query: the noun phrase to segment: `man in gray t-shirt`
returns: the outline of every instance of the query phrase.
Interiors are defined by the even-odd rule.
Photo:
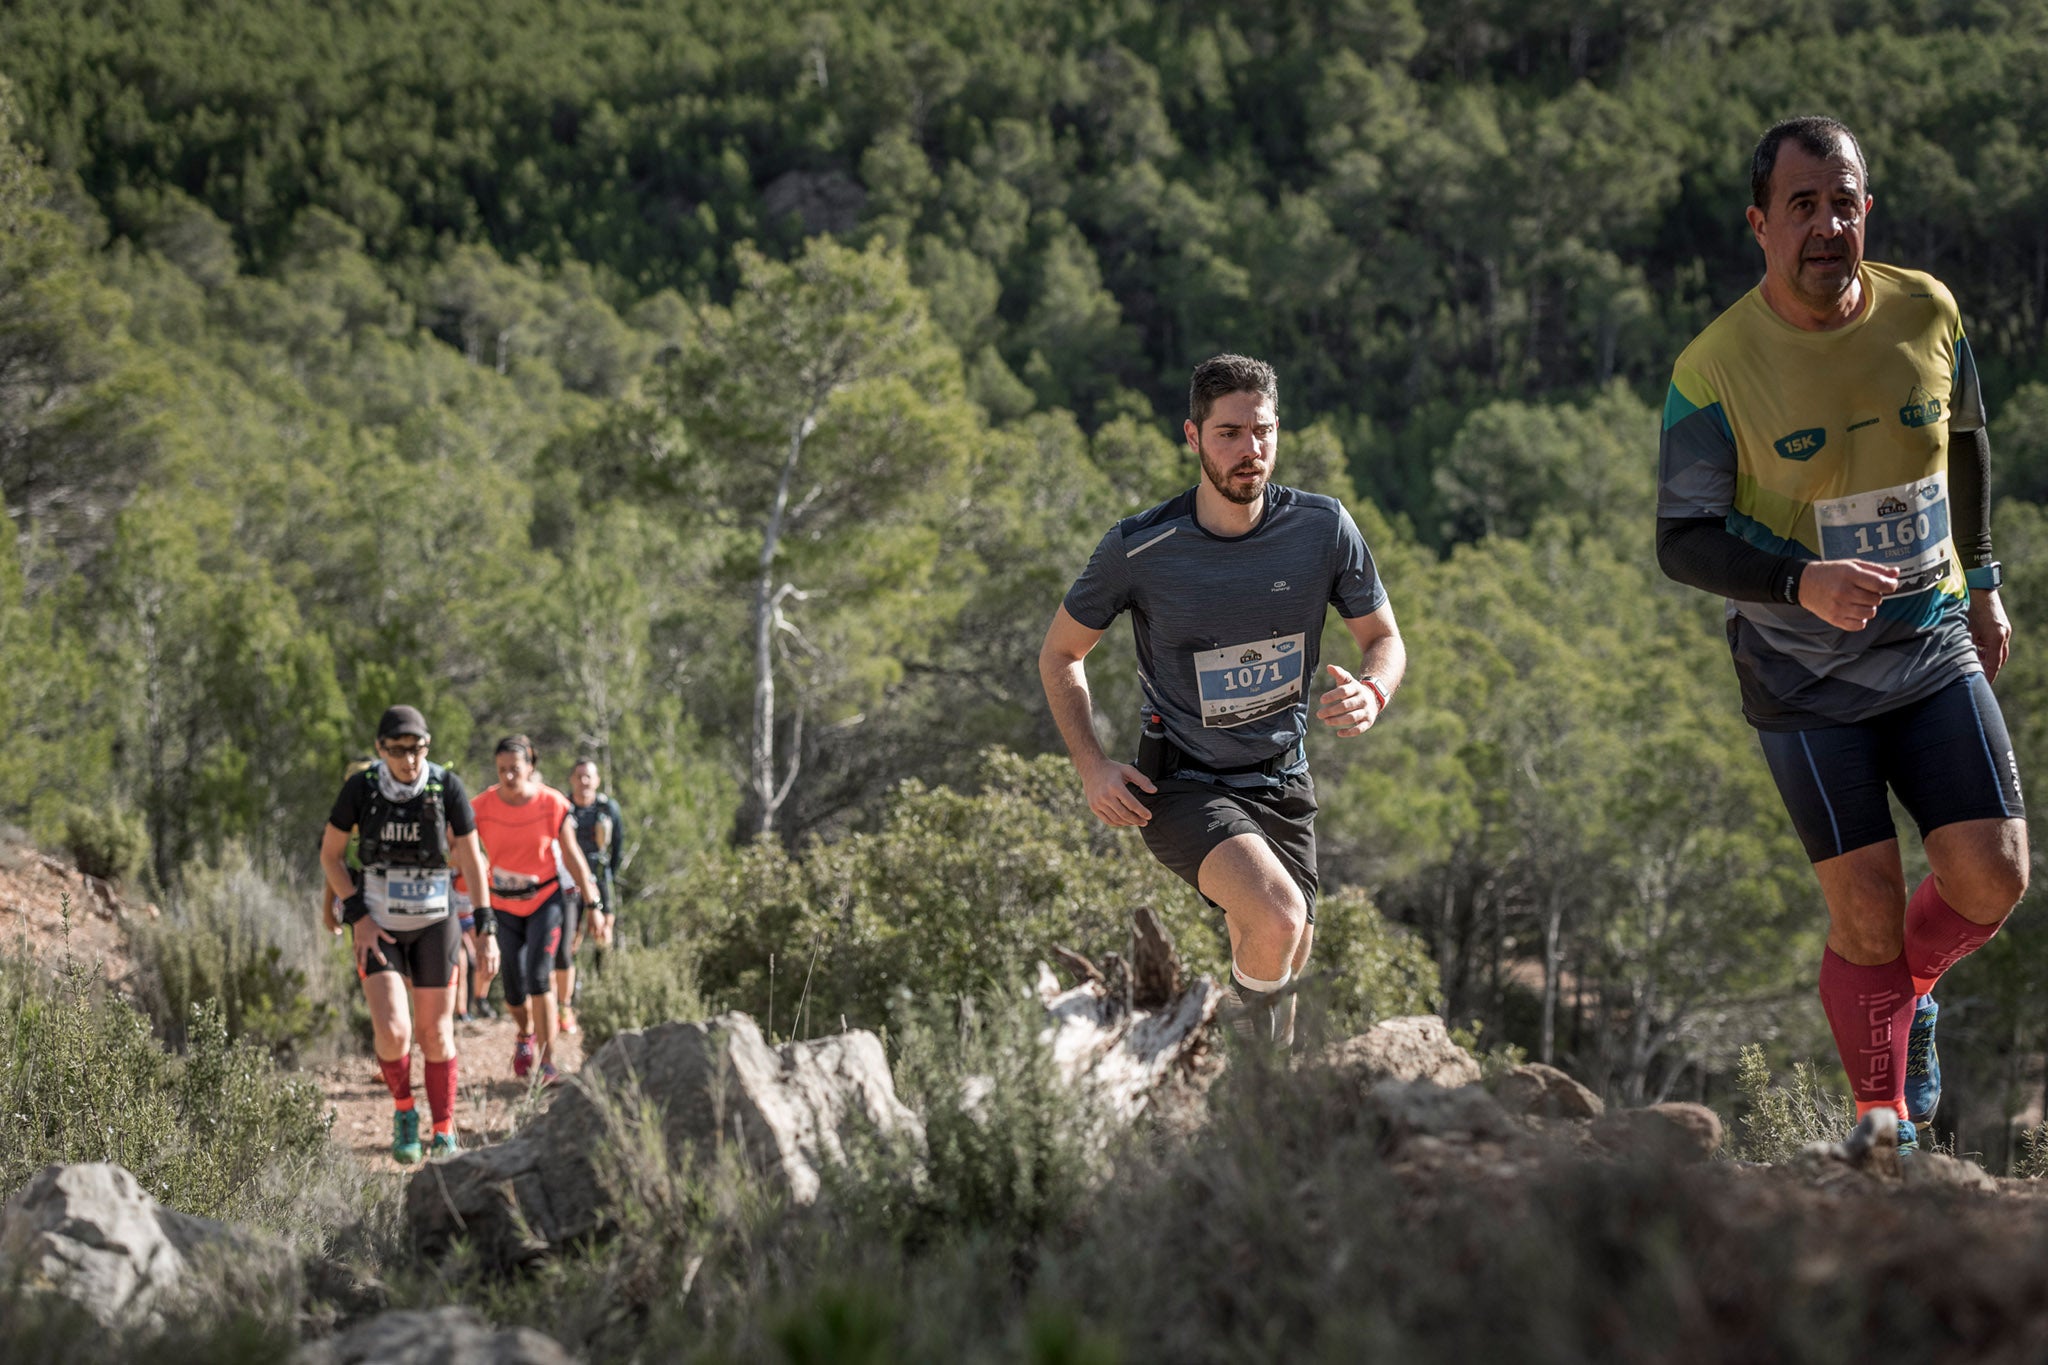
[[[1109,825],[1140,825],[1150,851],[1226,914],[1237,993],[1250,1006],[1279,993],[1304,966],[1311,950],[1317,885],[1313,825],[1316,806],[1303,743],[1326,609],[1334,604],[1363,653],[1357,677],[1333,662],[1317,718],[1348,737],[1372,726],[1405,672],[1406,651],[1373,559],[1350,515],[1338,500],[1271,484],[1277,444],[1277,381],[1269,365],[1227,354],[1205,362],[1194,371],[1184,434],[1202,469],[1196,487],[1112,527],[1055,615],[1040,655],[1040,671],[1051,709],[1082,779],[1090,807]],[[1095,730],[1084,659],[1117,615],[1132,611],[1143,693],[1139,763],[1109,759]],[[1292,999],[1268,1015],[1270,1035],[1283,1041],[1291,1034]]]

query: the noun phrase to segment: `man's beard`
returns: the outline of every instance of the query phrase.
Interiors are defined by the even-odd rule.
[[[1198,451],[1204,476],[1215,490],[1231,502],[1241,505],[1249,505],[1258,501],[1263,494],[1270,477],[1257,469],[1256,461],[1239,460],[1227,467],[1212,462],[1206,450],[1198,445]],[[1247,469],[1257,474],[1246,492],[1232,484],[1232,476],[1238,471]]]

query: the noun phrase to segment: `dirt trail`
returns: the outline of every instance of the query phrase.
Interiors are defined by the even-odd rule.
[[[60,970],[66,957],[99,970],[116,989],[131,994],[135,963],[128,950],[126,920],[156,917],[157,906],[125,901],[104,882],[81,875],[66,859],[38,851],[20,832],[0,827],[0,955],[23,956],[50,970]],[[508,1136],[522,1107],[538,1101],[529,1085],[511,1076],[514,1025],[499,1004],[497,1018],[458,1023],[458,1134],[465,1148]],[[358,1057],[308,1067],[336,1114],[331,1136],[335,1146],[375,1169],[400,1170],[390,1157],[392,1103],[373,1057],[365,1049]],[[554,1058],[564,1076],[575,1072],[584,1060],[580,1036],[558,1038]],[[416,1103],[426,1112],[423,1064],[416,1047],[413,1068]]]
[[[513,1129],[515,1117],[529,1104],[545,1100],[526,1082],[513,1078],[511,1062],[516,1035],[513,1024],[500,1005],[498,1018],[457,1023],[458,1087],[457,1132],[464,1149],[503,1139]],[[332,1140],[337,1147],[376,1170],[402,1170],[390,1157],[392,1102],[373,1057],[366,1052],[358,1058],[310,1069],[335,1111]],[[557,1038],[554,1062],[565,1077],[577,1071],[583,1060],[581,1036],[571,1035]],[[424,1118],[427,1108],[422,1057],[415,1046],[412,1066],[415,1100]]]

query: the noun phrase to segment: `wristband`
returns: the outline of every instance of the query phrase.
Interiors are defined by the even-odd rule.
[[[1379,680],[1375,675],[1360,675],[1358,680],[1372,691],[1378,701],[1380,711],[1384,711],[1388,704],[1389,698],[1387,693]]]
[[[495,912],[491,906],[473,906],[474,930],[478,935],[485,937],[496,937]]]
[[[344,899],[342,903],[342,923],[346,926],[350,926],[369,915],[369,909],[365,899],[359,891]]]

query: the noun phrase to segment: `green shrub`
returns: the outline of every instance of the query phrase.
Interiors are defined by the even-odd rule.
[[[987,1239],[1020,1249],[1068,1219],[1107,1170],[1107,1129],[1098,1105],[1060,1080],[1044,1031],[1044,1010],[1033,994],[1018,989],[944,1003],[914,999],[901,1000],[891,1036],[898,1093],[924,1120],[926,1149],[921,1163],[890,1143],[863,1150],[838,1177],[835,1202],[850,1209],[868,1232],[916,1250],[960,1235]]]
[[[117,807],[100,809],[77,804],[67,813],[63,842],[81,873],[115,883],[131,883],[141,875],[150,857],[150,839],[141,813]]]
[[[587,1055],[592,1055],[616,1034],[672,1021],[692,1021],[708,1015],[695,984],[694,955],[687,943],[673,942],[659,946],[607,953],[602,970],[586,969],[578,978],[577,1013]]]
[[[1738,1064],[1738,1083],[1744,1102],[1734,1154],[1742,1160],[1772,1163],[1786,1160],[1816,1140],[1837,1141],[1849,1132],[1856,1120],[1853,1104],[1836,1088],[1829,1085],[1812,1065],[1804,1061],[1795,1063],[1789,1086],[1774,1085],[1762,1047],[1752,1044],[1742,1049]]]
[[[2015,1178],[2037,1181],[2048,1176],[2048,1126],[2037,1126],[2020,1135],[2017,1154],[2012,1165],[2011,1175]]]
[[[1069,763],[1053,756],[1030,760],[994,749],[984,753],[978,790],[966,793],[906,781],[890,796],[878,830],[806,847],[794,855],[769,842],[701,860],[688,888],[684,922],[702,926],[701,984],[709,996],[750,1013],[774,1036],[797,1037],[835,1030],[839,1015],[871,1028],[886,1021],[901,989],[943,1000],[985,993],[1027,975],[1056,943],[1093,955],[1127,949],[1133,910],[1145,904],[1159,911],[1191,966],[1215,972],[1225,964],[1220,922],[1188,887],[1149,856],[1135,830],[1104,827],[1087,809]]]
[[[1329,1013],[1328,1028],[1342,1036],[1358,1033],[1381,1019],[1436,1012],[1441,999],[1436,962],[1420,938],[1382,916],[1364,891],[1347,886],[1319,899],[1315,943],[1309,967],[1314,983],[1311,993]]]
[[[217,1001],[229,1038],[262,1044],[287,1061],[345,1024],[349,1000],[355,996],[353,973],[337,973],[338,951],[303,897],[289,896],[264,878],[239,846],[230,846],[219,862],[187,869],[182,890],[159,921],[142,926],[135,935],[142,999],[160,1033],[177,1048],[188,1045],[184,1024],[199,1003]]]
[[[0,1144],[0,1189],[15,1190],[35,1171],[52,1162],[114,1161],[128,1168],[156,1198],[188,1212],[214,1216],[271,1162],[324,1149],[330,1120],[325,1099],[313,1082],[281,1075],[263,1049],[230,1042],[220,1009],[210,1004],[196,1007],[186,1023],[187,1054],[175,1058],[153,1037],[148,1017],[111,995],[97,976],[73,962],[55,982],[27,963],[0,963],[0,1111],[8,1116],[9,1141]]]

